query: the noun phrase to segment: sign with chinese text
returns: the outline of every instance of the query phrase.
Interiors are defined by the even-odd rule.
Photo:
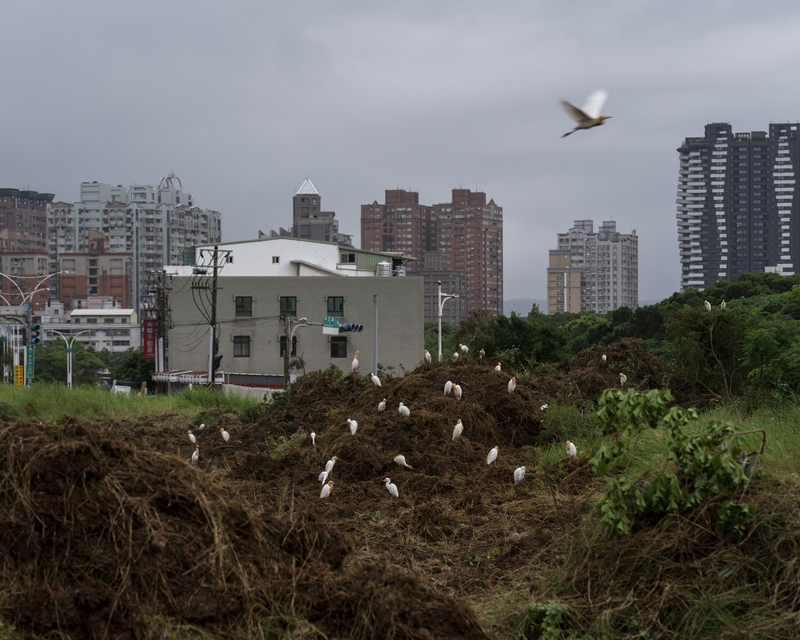
[[[154,360],[156,357],[156,320],[144,320],[142,324],[143,330],[143,358],[149,360]]]
[[[323,334],[339,335],[339,318],[334,316],[329,316],[325,315],[323,323]]]

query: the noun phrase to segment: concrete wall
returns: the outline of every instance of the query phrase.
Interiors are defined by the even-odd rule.
[[[331,357],[331,336],[323,334],[321,325],[296,329],[297,355],[305,360],[307,371],[327,368],[332,363],[347,373],[356,350],[360,350],[361,373],[366,375],[373,369],[375,329],[373,296],[378,295],[378,362],[385,366],[403,365],[408,371],[421,361],[424,348],[424,332],[423,279],[414,277],[389,277],[353,278],[330,277],[218,277],[217,320],[220,329],[219,353],[223,355],[220,370],[238,373],[283,374],[283,360],[280,355],[280,337],[284,334],[280,316],[280,296],[297,296],[297,318],[306,317],[310,321],[322,323],[327,311],[326,296],[344,296],[344,314],[339,321],[365,325],[362,333],[339,333],[348,340],[345,357]],[[191,285],[211,281],[207,278],[175,277],[169,302],[174,326],[169,332],[168,364],[169,370],[208,370],[208,323],[193,300],[211,301],[209,295],[196,290],[193,298]],[[252,317],[235,317],[235,300],[237,296],[252,296]],[[250,357],[234,357],[234,336],[250,336]],[[206,311],[210,317],[210,304],[206,302]]]

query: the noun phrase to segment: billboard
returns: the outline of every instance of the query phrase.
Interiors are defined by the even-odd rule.
[[[143,357],[147,360],[155,360],[156,356],[156,320],[144,320],[142,324],[143,334]]]

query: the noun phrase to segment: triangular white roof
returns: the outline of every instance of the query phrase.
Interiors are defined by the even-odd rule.
[[[311,181],[307,177],[295,195],[306,194],[314,194],[319,195],[316,189]]]

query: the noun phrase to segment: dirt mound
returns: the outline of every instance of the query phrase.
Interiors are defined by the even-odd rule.
[[[110,429],[72,420],[61,426],[21,423],[0,427],[0,543],[4,551],[0,564],[0,608],[14,612],[13,622],[25,637],[56,633],[65,637],[150,637],[159,618],[213,630],[247,632],[255,610],[269,611],[277,633],[307,622],[327,633],[355,637],[485,637],[474,615],[464,602],[438,592],[413,572],[402,574],[364,563],[351,570],[342,569],[353,546],[317,503],[284,518],[253,511],[220,485],[217,478],[170,455],[139,448],[118,438]],[[380,590],[375,585],[397,583],[397,587]],[[392,612],[377,619],[372,612]]]

